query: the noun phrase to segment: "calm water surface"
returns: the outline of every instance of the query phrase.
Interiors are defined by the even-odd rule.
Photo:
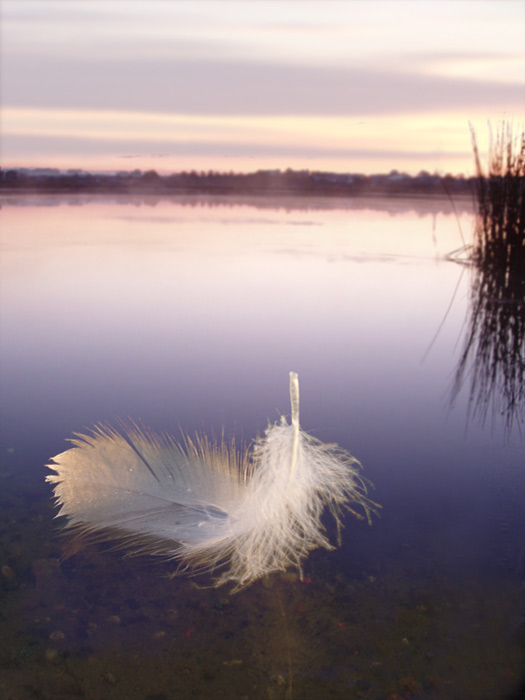
[[[472,235],[474,220],[471,203],[430,200],[171,199],[26,197],[2,199],[1,375],[2,461],[0,472],[0,564],[2,568],[2,625],[0,686],[14,698],[313,698],[505,698],[518,686],[523,660],[523,583],[525,564],[525,449],[518,426],[497,415],[483,424],[469,413],[468,385],[451,404],[451,393],[468,323],[472,271],[447,257]],[[65,438],[98,422],[132,418],[158,431],[227,430],[248,442],[288,409],[288,371],[300,373],[302,426],[325,442],[337,442],[360,459],[383,511],[372,527],[347,515],[341,549],[313,553],[305,564],[306,581],[276,576],[236,595],[184,576],[168,579],[172,564],[126,558],[99,545],[75,553],[58,531],[43,464],[66,447]]]

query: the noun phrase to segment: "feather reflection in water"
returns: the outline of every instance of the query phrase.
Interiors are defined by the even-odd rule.
[[[324,508],[328,507],[335,519],[340,534],[342,510],[346,508],[361,517],[351,506],[360,507],[369,522],[376,505],[367,498],[365,481],[360,476],[361,464],[337,445],[324,444],[299,428],[299,386],[297,373],[290,372],[291,424],[284,418],[267,428],[264,435],[256,440],[251,451],[236,449],[233,443],[211,441],[205,436],[186,437],[179,443],[169,436],[158,436],[136,429],[123,433],[106,426],[99,426],[89,435],[79,435],[72,441],[73,447],[55,457],[48,466],[57,473],[46,477],[54,486],[54,493],[62,514],[81,536],[97,535],[99,539],[118,538],[135,553],[144,552],[176,558],[188,568],[215,572],[215,586],[232,581],[239,590],[265,575],[295,565],[301,572],[301,563],[311,550],[320,547],[332,549],[321,521]]]

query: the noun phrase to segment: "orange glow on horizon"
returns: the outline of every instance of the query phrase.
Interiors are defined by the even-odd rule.
[[[10,156],[8,148],[3,148],[3,167],[35,167],[80,168],[86,170],[156,170],[162,173],[190,170],[250,172],[261,169],[299,169],[370,173],[389,172],[394,169],[414,175],[421,171],[470,175],[474,169],[468,122],[463,115],[451,113],[436,114],[376,116],[363,115],[361,119],[325,116],[211,116],[115,111],[4,108],[2,112],[3,136],[31,137],[35,145],[31,153]],[[476,114],[470,120],[476,129],[481,153],[485,153],[488,145],[488,133],[485,115]],[[39,150],[39,139],[44,145],[51,139],[72,139],[66,154]]]

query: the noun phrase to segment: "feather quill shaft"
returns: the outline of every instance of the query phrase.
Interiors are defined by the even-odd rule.
[[[120,432],[106,426],[98,426],[89,434],[75,436],[70,449],[56,456],[48,466],[54,473],[45,477],[54,487],[54,493],[60,509],[58,515],[67,517],[69,526],[75,528],[81,536],[97,536],[102,539],[118,538],[133,551],[166,555],[197,571],[210,570],[215,574],[215,586],[231,581],[238,590],[267,574],[293,566],[301,571],[301,563],[311,550],[318,547],[331,548],[321,521],[325,506],[330,509],[340,532],[342,511],[345,507],[359,517],[353,506],[359,506],[369,520],[377,506],[368,499],[360,463],[347,452],[336,445],[325,444],[301,430],[299,423],[299,385],[297,373],[290,372],[291,424],[283,417],[276,423],[268,426],[263,436],[256,439],[251,450],[237,449],[233,442],[211,441],[205,436],[186,437],[179,443],[169,436],[157,436],[136,428]]]
[[[298,375],[294,372],[290,372],[290,391],[291,413],[291,423],[293,436],[292,445],[290,471],[290,479],[292,478],[297,459],[297,455],[299,435],[299,390]]]

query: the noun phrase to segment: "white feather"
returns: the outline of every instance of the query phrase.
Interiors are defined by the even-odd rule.
[[[368,520],[376,505],[368,500],[358,461],[336,445],[326,445],[299,429],[299,388],[297,374],[290,372],[290,389],[292,409],[291,425],[284,418],[267,428],[263,437],[257,439],[251,451],[237,449],[223,440],[212,442],[206,437],[184,438],[181,444],[168,436],[156,436],[137,429],[123,433],[104,426],[97,427],[91,435],[78,435],[70,449],[56,456],[49,467],[57,473],[46,477],[53,484],[60,511],[82,535],[98,533],[104,538],[117,536],[136,551],[167,555],[197,569],[223,570],[216,575],[216,586],[232,580],[238,589],[271,572],[282,570],[291,565],[301,568],[301,562],[313,548],[331,548],[321,521],[325,506],[329,507],[340,529],[342,507],[351,510],[351,503],[361,506]]]

